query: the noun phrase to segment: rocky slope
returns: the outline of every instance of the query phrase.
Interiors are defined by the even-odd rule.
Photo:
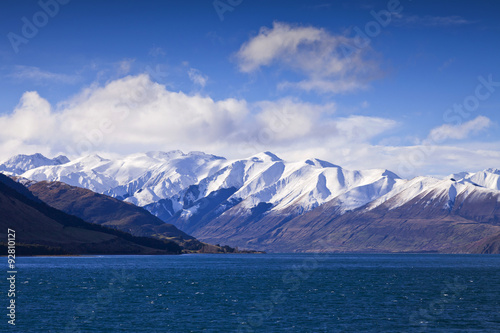
[[[179,254],[182,250],[175,242],[136,237],[123,232],[88,223],[76,217],[55,209],[36,199],[21,185],[9,178],[0,174],[0,238],[6,240],[8,228],[15,230],[16,238],[16,251],[17,255],[76,254]],[[0,247],[6,250],[6,244],[1,242]]]
[[[226,252],[231,249],[204,243],[181,231],[173,225],[165,223],[144,209],[123,201],[85,189],[71,186],[61,182],[43,182],[30,183],[28,190],[39,199],[53,207],[89,222],[113,228],[141,237],[152,237],[157,239],[173,241],[182,247],[185,252],[191,251],[196,252],[211,253]]]

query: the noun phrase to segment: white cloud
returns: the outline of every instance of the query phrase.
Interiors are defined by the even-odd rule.
[[[303,75],[305,79],[298,82],[282,82],[278,88],[296,88],[308,91],[317,91],[323,93],[340,93],[352,91],[366,87],[369,81],[381,74],[377,63],[367,56],[372,52],[369,47],[360,48],[352,46],[356,44],[354,39],[341,35],[333,35],[323,29],[312,27],[293,26],[285,23],[274,22],[272,28],[262,27],[257,35],[242,45],[236,55],[240,71],[248,73],[255,71],[265,66],[279,65],[285,68]]]
[[[102,151],[124,154],[140,151],[177,149],[207,151],[230,157],[240,157],[266,150],[287,151],[296,147],[320,147],[327,143],[335,147],[350,140],[365,141],[394,125],[394,121],[368,117],[339,118],[334,115],[336,108],[335,104],[317,105],[290,98],[273,101],[263,101],[250,104],[245,101],[230,98],[217,101],[199,94],[191,95],[170,91],[163,85],[153,82],[146,74],[135,76],[130,76],[110,82],[104,86],[92,85],[76,96],[53,107],[35,92],[28,92],[23,95],[20,103],[11,114],[0,116],[0,128],[5,129],[0,134],[0,157],[6,158],[13,154],[37,151],[53,154],[64,153],[74,156]]]
[[[16,154],[40,152],[50,157],[62,153],[72,158],[90,153],[111,154],[125,154],[155,150],[203,151],[232,158],[246,157],[268,149],[288,161],[317,157],[350,169],[367,168],[387,168],[405,177],[420,174],[444,174],[464,170],[475,170],[498,165],[500,153],[494,146],[441,146],[437,145],[400,147],[375,145],[371,142],[380,136],[397,127],[398,123],[391,119],[354,115],[347,117],[336,116],[336,104],[319,105],[292,98],[252,103],[237,99],[214,100],[209,97],[198,94],[191,95],[170,91],[163,85],[153,82],[146,74],[124,78],[109,82],[105,86],[92,85],[73,97],[54,106],[35,92],[25,92],[19,104],[10,114],[0,116],[0,161]],[[451,137],[464,137],[488,125],[490,121],[482,116],[464,124],[456,132],[458,128],[439,130]]]
[[[10,114],[0,117],[0,150],[2,157],[27,151],[33,146],[40,151],[55,153],[63,152],[73,156],[99,151],[108,151],[118,153],[126,153],[158,149],[163,150],[178,148],[190,150],[199,146],[203,149],[212,149],[225,143],[228,135],[235,135],[248,112],[245,101],[230,99],[215,101],[210,98],[198,95],[190,96],[180,92],[173,92],[166,90],[165,86],[152,82],[147,75],[138,75],[113,81],[102,87],[92,86],[73,98],[60,104],[58,109],[54,110],[47,101],[34,92],[28,92],[24,94],[18,107]]]
[[[336,109],[335,104],[318,105],[302,102],[298,100],[290,98],[286,98],[276,101],[266,101],[257,103],[256,106],[259,111],[256,116],[257,124],[258,127],[257,132],[267,132],[272,136],[275,143],[282,143],[287,144],[290,140],[295,141],[318,134],[316,131],[320,125],[319,119],[324,115],[330,115],[334,113]]]
[[[12,78],[20,80],[28,80],[40,84],[49,82],[53,83],[55,82],[69,84],[73,84],[79,82],[79,77],[76,75],[71,75],[51,72],[43,70],[37,67],[29,66],[23,66],[19,65],[15,67],[13,72],[7,75]]]
[[[431,130],[428,139],[436,142],[440,142],[444,141],[448,139],[456,139],[456,140],[468,138],[471,134],[475,134],[480,132],[486,129],[492,125],[491,119],[483,116],[479,116],[474,119],[469,121],[462,124],[456,125],[445,124]]]
[[[393,120],[375,117],[359,116],[351,116],[347,118],[342,118],[337,121],[337,127],[342,137],[350,142],[366,142],[372,138],[393,128],[397,125],[397,122]]]
[[[263,66],[269,65],[278,58],[284,58],[297,53],[300,45],[312,44],[319,41],[324,38],[325,32],[321,29],[310,27],[293,27],[284,23],[274,22],[272,30],[266,27],[262,27],[259,34],[243,45],[240,49],[237,55],[240,61],[240,70],[244,72],[251,72]]]
[[[201,71],[198,70],[193,68],[190,68],[188,72],[188,75],[190,79],[194,84],[198,85],[202,88],[204,88],[208,80],[208,76],[202,74]]]
[[[484,148],[482,143],[472,143],[468,145],[459,145],[455,146],[445,145],[419,145],[407,147],[394,147],[391,156],[397,155],[400,161],[395,165],[392,163],[392,170],[404,177],[410,177],[418,175],[434,175],[445,176],[453,173],[465,171],[477,171],[492,167],[497,167],[500,156],[500,151],[496,148]],[[381,147],[382,149],[387,150],[387,147]]]

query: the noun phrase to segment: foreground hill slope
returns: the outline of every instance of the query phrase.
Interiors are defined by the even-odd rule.
[[[87,189],[71,186],[61,182],[48,182],[44,181],[30,184],[28,190],[44,202],[55,208],[70,214],[81,218],[86,221],[97,224],[118,229],[136,236],[147,237],[174,241],[186,250],[206,252],[225,252],[225,250],[217,246],[203,243],[191,236],[181,231],[173,225],[164,222],[144,209],[108,196],[96,193]]]
[[[16,244],[17,254],[179,254],[182,250],[175,242],[136,237],[119,231],[88,223],[76,217],[53,208],[31,196],[22,186],[6,176],[0,174],[0,238],[7,239],[6,234],[8,227],[16,231]]]

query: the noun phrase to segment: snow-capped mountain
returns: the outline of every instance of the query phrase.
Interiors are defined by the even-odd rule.
[[[344,211],[357,208],[389,192],[400,178],[390,171],[382,170],[350,171],[325,161],[310,159],[292,163],[286,162],[270,152],[261,153],[245,159],[229,160],[217,156],[196,152],[185,154],[179,151],[165,152],[150,152],[143,154],[136,154],[113,160],[103,158],[97,155],[86,156],[63,164],[36,167],[21,174],[21,176],[36,181],[60,181],[70,185],[82,187],[146,207],[163,199],[169,200],[172,206],[171,215],[183,210],[185,215],[191,214],[196,207],[185,208],[191,204],[215,192],[226,189],[234,189],[234,193],[226,199],[230,202],[238,203],[240,208],[249,210],[262,203],[271,204],[271,211],[282,211],[293,207],[299,213],[313,209],[335,198],[341,200]]]
[[[288,211],[280,213],[268,211],[264,214],[260,211],[242,212],[237,210],[236,206],[217,216],[206,220],[200,219],[192,233],[208,242],[227,242],[234,244],[243,244],[250,248],[257,248],[280,252],[310,251],[331,252],[343,251],[354,252],[418,252],[497,253],[500,245],[500,191],[487,188],[469,183],[461,183],[451,179],[440,179],[429,177],[417,177],[411,180],[397,179],[391,191],[365,205],[349,211],[342,210],[342,200],[335,198],[316,208],[299,215]]]
[[[40,155],[36,159],[44,163],[20,164],[26,157],[16,156],[0,168],[34,181],[59,181],[107,195],[144,207],[159,218],[204,241],[254,248],[293,250],[286,245],[305,240],[311,244],[335,227],[336,220],[359,224],[370,216],[383,220],[385,216],[397,214],[403,219],[421,216],[428,220],[438,216],[443,222],[445,217],[456,216],[458,220],[479,220],[495,224],[497,206],[500,201],[500,170],[490,169],[474,173],[464,172],[440,179],[431,177],[417,177],[406,181],[386,169],[348,170],[328,162],[313,158],[295,162],[288,162],[269,152],[260,153],[248,158],[233,160],[200,152],[184,153],[180,151],[139,153],[115,159],[106,159],[94,154],[74,160],[50,160]],[[472,232],[470,241],[479,241],[486,229],[481,233]],[[357,225],[355,229],[361,232],[364,227]],[[15,168],[11,165],[28,166]]]
[[[37,153],[32,155],[17,155],[0,164],[0,172],[7,174],[19,175],[27,171],[41,166],[58,165],[68,163],[69,159],[65,156],[61,155],[56,157],[52,159],[47,158],[41,154]]]
[[[171,201],[170,216],[185,209],[184,216],[192,214],[196,207],[191,204],[213,193],[225,189],[234,189],[233,193],[227,198],[227,202],[238,203],[239,208],[250,210],[263,202],[271,205],[271,211],[284,211],[292,207],[300,213],[311,210],[335,198],[342,211],[355,209],[369,203],[368,209],[372,209],[390,199],[394,208],[398,207],[424,191],[429,191],[435,187],[447,187],[448,180],[454,182],[459,191],[468,188],[467,184],[500,191],[500,170],[490,169],[475,173],[463,173],[451,175],[445,181],[430,177],[419,177],[409,180],[400,179],[397,175],[387,170],[375,170],[352,171],[319,159],[310,159],[292,163],[284,161],[270,152],[261,153],[245,159],[231,160],[199,152],[185,154],[180,151],[166,152],[152,152],[135,154],[112,160],[95,155],[91,155],[70,161],[64,156],[49,159],[40,154],[15,156],[0,166],[0,170],[36,181],[60,181],[71,185],[85,188],[130,202],[139,206],[147,206],[165,199]],[[450,195],[457,191],[450,188]]]
[[[463,172],[459,174],[455,174],[450,176],[450,177],[461,183],[470,183],[474,185],[495,190],[500,190],[500,170],[491,168],[486,170],[474,173]]]
[[[185,154],[179,151],[165,152],[150,152],[143,154],[135,154],[112,160],[103,158],[97,155],[91,155],[74,160],[63,165],[41,167],[30,170],[22,174],[23,177],[37,181],[60,181],[71,185],[85,188],[143,206],[161,199],[168,198],[196,183],[208,174],[212,168],[217,169],[223,158],[198,152]]]
[[[448,198],[450,208],[454,205],[455,199],[458,195],[463,194],[471,195],[474,193],[494,193],[500,190],[500,171],[495,169],[489,169],[475,173],[463,172],[451,175],[443,179],[419,176],[409,180],[400,180],[391,191],[375,200],[368,205],[365,209],[373,209],[382,204],[391,209],[401,206],[415,198],[417,196],[422,194],[435,193],[430,199],[434,199],[439,196]]]

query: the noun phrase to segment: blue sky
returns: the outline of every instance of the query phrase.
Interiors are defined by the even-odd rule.
[[[500,31],[500,4],[492,1],[291,1],[89,1],[77,0],[21,1],[3,1],[0,13],[0,98],[0,160],[18,153],[68,154],[71,158],[89,153],[122,154],[148,150],[200,150],[233,158],[244,157],[262,150],[270,150],[284,158],[294,160],[310,157],[319,157],[349,168],[387,168],[407,177],[419,174],[445,175],[452,172],[500,167],[499,123],[500,97],[499,35]],[[470,110],[458,111],[452,105],[464,104]]]

